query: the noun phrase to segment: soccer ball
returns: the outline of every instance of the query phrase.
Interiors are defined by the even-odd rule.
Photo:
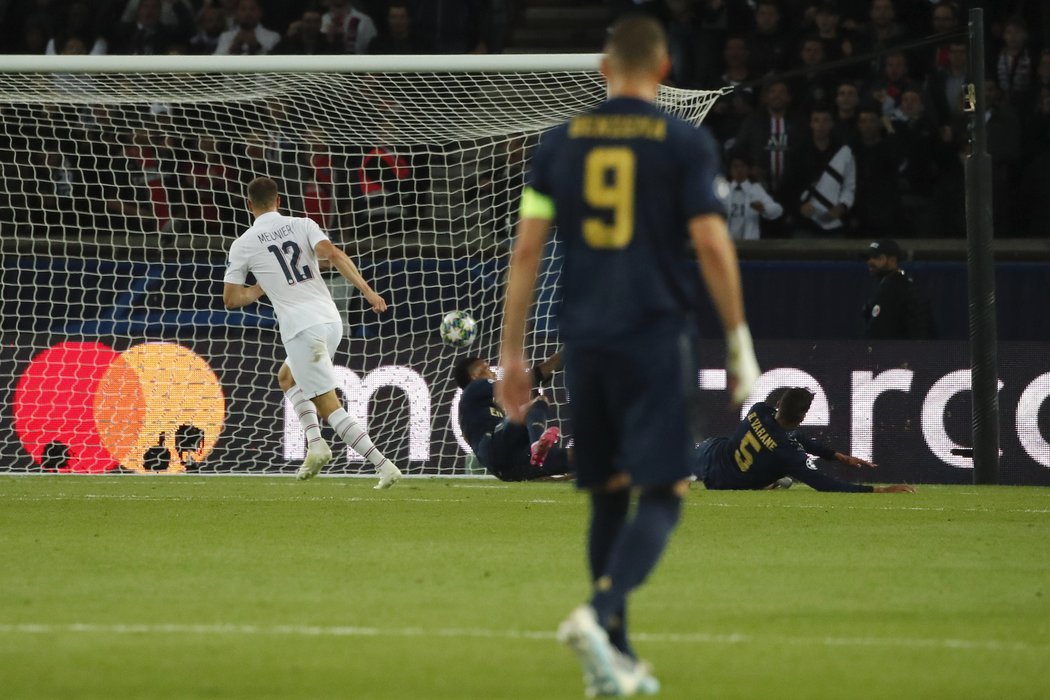
[[[445,342],[456,347],[467,347],[472,343],[477,334],[477,323],[467,312],[453,311],[446,314],[442,319],[440,326],[440,335]]]

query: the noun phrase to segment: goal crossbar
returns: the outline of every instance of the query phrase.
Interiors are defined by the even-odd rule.
[[[592,71],[598,69],[601,54],[499,54],[495,55],[396,55],[392,56],[314,55],[218,56],[177,55],[132,56],[126,55],[77,56],[53,55],[0,55],[0,73],[294,73],[298,72],[359,73],[514,73],[556,71]]]

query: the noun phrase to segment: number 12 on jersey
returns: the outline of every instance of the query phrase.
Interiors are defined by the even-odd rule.
[[[299,261],[301,254],[301,249],[295,241],[290,240],[284,242],[282,246],[272,245],[266,247],[276,258],[286,278],[287,283],[291,285],[311,279],[313,275],[312,271],[308,265],[299,267]]]
[[[594,249],[621,249],[626,247],[633,237],[634,225],[635,183],[636,161],[634,152],[628,147],[594,147],[586,156],[584,166],[584,199],[590,207],[609,211],[606,216],[584,218],[582,230],[585,242]]]

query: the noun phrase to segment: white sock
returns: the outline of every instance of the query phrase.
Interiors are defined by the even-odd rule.
[[[294,386],[286,394],[304,430],[308,449],[310,445],[323,440],[320,428],[316,409],[312,401],[306,397],[298,386]]]
[[[327,421],[344,442],[364,458],[374,465],[377,469],[388,461],[373,443],[367,434],[349,415],[344,408],[340,407],[334,411],[328,416]]]

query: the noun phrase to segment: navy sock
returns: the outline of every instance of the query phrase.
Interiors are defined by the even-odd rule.
[[[606,620],[606,630],[608,634],[610,643],[618,650],[622,653],[631,658],[637,658],[629,641],[627,627],[627,620],[626,602]]]
[[[627,595],[644,581],[657,564],[680,517],[682,499],[669,488],[647,489],[642,492],[633,518],[624,525],[611,551],[602,575],[596,582],[594,595],[591,601],[600,622],[605,626],[624,608]],[[623,630],[626,638],[626,624],[623,620]]]
[[[592,516],[589,534],[588,553],[592,581],[596,581],[604,574],[610,554],[625,523],[630,503],[630,492],[628,488],[611,492],[591,492]],[[620,651],[633,657],[633,653],[627,640],[626,629],[626,607],[621,605],[605,623],[609,634],[610,642]]]
[[[534,402],[530,409],[526,415],[526,426],[529,436],[530,445],[538,440],[547,427],[549,407],[546,401],[539,400]]]

